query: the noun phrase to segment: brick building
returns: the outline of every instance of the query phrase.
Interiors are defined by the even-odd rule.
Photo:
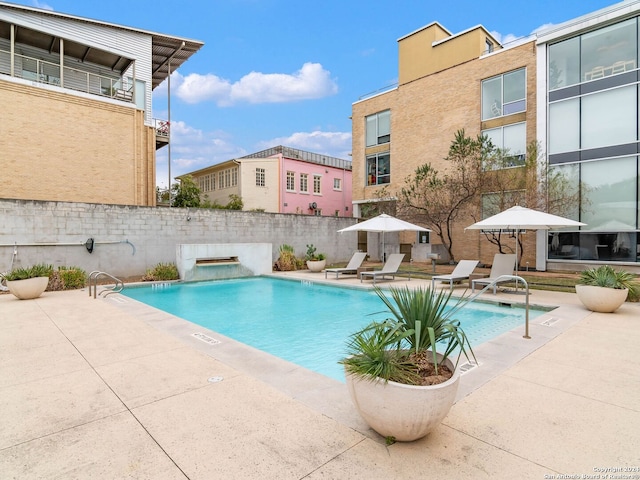
[[[156,180],[155,163],[156,149],[166,146],[170,136],[167,123],[153,119],[151,111],[151,91],[202,46],[201,42],[131,28],[44,10],[0,2],[0,146],[1,198],[154,206],[156,201]]]
[[[534,39],[524,40],[506,49],[484,27],[479,26],[454,35],[436,22],[398,39],[399,67],[397,87],[354,103],[352,107],[353,151],[353,180],[354,215],[358,216],[367,205],[380,202],[380,196],[393,195],[404,185],[405,178],[412,175],[418,166],[430,162],[438,171],[445,169],[444,160],[457,130],[464,129],[468,136],[474,137],[481,133],[488,135],[497,146],[510,149],[514,154],[524,153],[528,143],[536,138],[536,48]],[[462,230],[474,221],[470,215],[461,218],[455,230],[454,255],[458,258],[477,258],[489,264],[496,250],[476,232]],[[416,234],[404,233],[400,235],[400,251],[409,254],[405,257],[422,260],[429,251],[447,255],[436,236],[431,234],[429,248],[418,248]],[[532,249],[527,248],[523,262],[531,261]]]

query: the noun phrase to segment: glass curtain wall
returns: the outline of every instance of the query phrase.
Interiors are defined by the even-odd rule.
[[[577,231],[563,230],[549,233],[548,259],[561,260],[620,262],[640,262],[640,162],[636,152],[640,151],[640,102],[638,68],[638,18],[633,18],[548,46],[548,53],[548,153],[552,168],[561,173],[571,186],[579,188],[580,201],[568,216],[588,224]]]

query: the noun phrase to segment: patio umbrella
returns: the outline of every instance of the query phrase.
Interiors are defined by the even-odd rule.
[[[502,212],[467,227],[464,229],[480,229],[484,230],[501,229],[514,230],[516,241],[516,271],[519,265],[518,248],[518,234],[520,230],[545,230],[556,228],[579,226],[584,226],[587,224],[562,217],[516,205]]]
[[[341,233],[345,232],[362,231],[382,233],[382,251],[384,256],[385,241],[384,236],[386,232],[417,231],[431,232],[431,230],[402,220],[386,214],[382,214],[370,219],[345,228],[337,231]]]

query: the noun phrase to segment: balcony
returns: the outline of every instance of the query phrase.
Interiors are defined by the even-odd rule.
[[[134,101],[133,86],[132,81],[126,77],[110,77],[89,72],[66,66],[61,69],[59,64],[19,54],[14,54],[14,77],[20,78],[38,83],[52,85],[103,97],[110,98],[131,103]],[[11,60],[9,51],[0,50],[0,74],[11,75]]]
[[[168,121],[159,119],[153,119],[156,141],[156,150],[168,145],[170,138],[170,125]]]

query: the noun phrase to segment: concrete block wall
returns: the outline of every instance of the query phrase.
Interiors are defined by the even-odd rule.
[[[218,210],[129,206],[98,204],[0,199],[0,271],[7,271],[13,266],[25,266],[42,262],[59,266],[78,266],[87,271],[99,270],[123,277],[140,275],[160,262],[176,262],[176,246],[182,244],[272,243],[272,261],[277,260],[280,244],[292,245],[299,256],[304,256],[307,244],[314,244],[319,252],[326,253],[328,262],[347,261],[357,248],[357,233],[337,233],[338,230],[354,224],[356,219],[341,217],[319,217],[304,215]],[[83,244],[91,237],[95,240],[93,253],[89,253]]]

